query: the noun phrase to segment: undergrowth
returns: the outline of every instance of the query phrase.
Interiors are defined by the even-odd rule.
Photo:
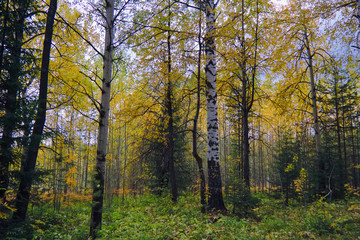
[[[199,198],[189,194],[179,198],[177,203],[173,204],[170,198],[151,195],[135,196],[128,196],[124,201],[120,198],[113,198],[111,206],[105,205],[102,229],[99,233],[101,239],[213,239],[359,239],[360,233],[360,199],[351,199],[347,201],[331,202],[315,202],[305,206],[298,203],[285,207],[281,200],[276,200],[265,195],[257,195],[261,202],[257,208],[253,209],[254,217],[244,218],[230,214],[226,215],[200,214]],[[55,211],[51,204],[30,208],[29,213],[29,221],[21,226],[11,223],[8,231],[4,239],[36,239],[40,240],[57,239],[87,239],[91,206],[89,202],[76,201],[72,205],[64,207],[59,211]]]

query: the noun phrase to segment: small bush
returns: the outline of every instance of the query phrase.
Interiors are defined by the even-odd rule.
[[[308,213],[304,220],[303,224],[303,228],[307,231],[321,235],[329,234],[334,232],[334,228],[333,227],[335,224],[331,218],[331,215],[327,212],[326,208],[330,208],[329,204],[320,202],[318,202],[311,206],[307,213]]]
[[[257,207],[258,207],[260,202],[258,198],[253,196],[250,191],[240,179],[240,181],[236,179],[228,186],[228,191],[226,192],[225,201],[230,204],[231,204],[233,214],[234,214],[240,217],[254,217],[253,209]]]

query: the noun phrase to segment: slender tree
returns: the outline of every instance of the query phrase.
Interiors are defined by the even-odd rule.
[[[170,179],[172,199],[175,203],[177,201],[178,193],[176,177],[175,170],[175,157],[174,159],[175,137],[174,122],[173,95],[172,70],[171,47],[171,33],[168,29],[167,33],[166,44],[166,53],[167,57],[166,62],[166,87],[165,108],[167,120],[166,132],[165,157],[165,161],[168,162]],[[168,16],[167,22],[168,28],[171,29],[171,18],[172,12],[171,14],[170,2],[168,2],[169,6],[168,7]]]
[[[14,219],[23,221],[25,219],[30,197],[30,192],[34,176],[36,161],[45,123],[46,117],[47,94],[48,84],[48,76],[49,72],[50,56],[52,41],[54,20],[57,7],[57,0],[51,0],[47,15],[42,57],[40,80],[39,93],[36,117],[29,145],[27,149],[25,161],[22,163],[20,175],[20,184],[16,199],[16,211],[13,216]]]
[[[114,18],[115,0],[105,0],[105,42],[103,58],[103,72],[101,102],[99,112],[99,123],[97,143],[97,153],[95,171],[93,186],[93,205],[91,213],[90,232],[90,237],[94,240],[97,236],[96,230],[101,229],[102,218],[102,214],[104,191],[105,169],[105,165],[107,150],[108,131],[109,119],[110,97],[111,83],[112,77],[113,55],[114,45],[113,47],[114,31]]]
[[[253,59],[248,59],[247,44],[245,38],[245,17],[244,0],[242,0],[241,29],[241,50],[240,48],[241,55],[240,70],[240,74],[237,74],[240,78],[242,84],[241,95],[242,129],[242,147],[243,175],[244,181],[247,188],[250,189],[250,160],[249,156],[250,152],[249,135],[250,128],[249,127],[249,115],[251,111],[254,101],[255,89],[255,80],[257,72],[258,39],[259,12],[259,1],[256,1],[256,17],[254,37],[254,48]],[[251,67],[250,66],[251,71],[249,74],[247,70],[250,60],[252,60]]]
[[[201,17],[201,13],[199,10],[199,24],[198,41],[199,49],[197,63],[197,74],[196,78],[197,82],[196,97],[196,110],[193,122],[192,137],[192,143],[193,145],[192,150],[192,154],[196,161],[197,162],[200,180],[200,192],[201,212],[205,213],[206,208],[206,188],[205,175],[203,165],[203,160],[200,156],[198,152],[197,146],[197,142],[198,136],[197,138],[198,130],[197,132],[198,125],[198,121],[200,113],[201,97],[201,67],[202,45],[202,36],[201,27],[202,21]]]
[[[312,105],[313,127],[315,131],[315,136],[316,154],[318,171],[320,174],[320,178],[317,183],[316,190],[320,193],[325,187],[325,183],[324,179],[321,175],[324,171],[324,164],[321,158],[322,149],[321,148],[321,139],[320,124],[318,114],[317,93],[315,80],[315,76],[314,65],[313,60],[315,53],[311,48],[309,38],[309,33],[306,25],[302,23],[303,29],[303,42],[305,50],[305,55],[306,63],[308,67],[309,71],[310,85],[311,101]]]

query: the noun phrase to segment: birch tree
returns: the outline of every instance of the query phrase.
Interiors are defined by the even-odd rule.
[[[206,64],[205,68],[206,80],[206,90],[207,112],[207,128],[208,160],[208,186],[209,192],[208,205],[209,209],[218,210],[226,210],[223,200],[222,191],[222,185],[220,169],[218,127],[217,95],[216,82],[216,51],[215,38],[216,30],[215,26],[216,22],[215,10],[216,6],[214,0],[205,1],[206,25],[205,46]]]
[[[91,213],[90,232],[90,238],[95,239],[97,235],[95,231],[101,229],[104,189],[105,173],[105,165],[107,150],[107,140],[109,121],[110,95],[112,75],[113,55],[114,45],[113,47],[114,31],[114,18],[115,0],[106,0],[105,5],[105,41],[103,59],[103,73],[100,109],[99,110],[99,122],[97,142],[97,151],[95,171],[93,186],[93,205]]]

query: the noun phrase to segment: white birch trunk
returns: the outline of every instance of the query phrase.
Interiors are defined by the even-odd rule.
[[[90,231],[90,236],[95,239],[96,235],[95,230],[101,229],[104,188],[105,165],[107,150],[107,141],[109,118],[110,94],[112,75],[113,51],[113,29],[114,7],[114,0],[106,0],[105,39],[105,43],[103,59],[103,79],[99,121],[99,133],[97,141],[97,153],[93,191],[93,204],[91,216]]]
[[[207,119],[208,153],[208,170],[209,192],[208,204],[210,209],[221,210],[225,209],[222,196],[222,187],[220,171],[219,158],[218,128],[217,109],[216,71],[216,58],[215,35],[215,5],[214,0],[208,0],[206,3],[206,31],[205,42],[206,64],[205,70],[206,76],[206,87],[207,109]]]

